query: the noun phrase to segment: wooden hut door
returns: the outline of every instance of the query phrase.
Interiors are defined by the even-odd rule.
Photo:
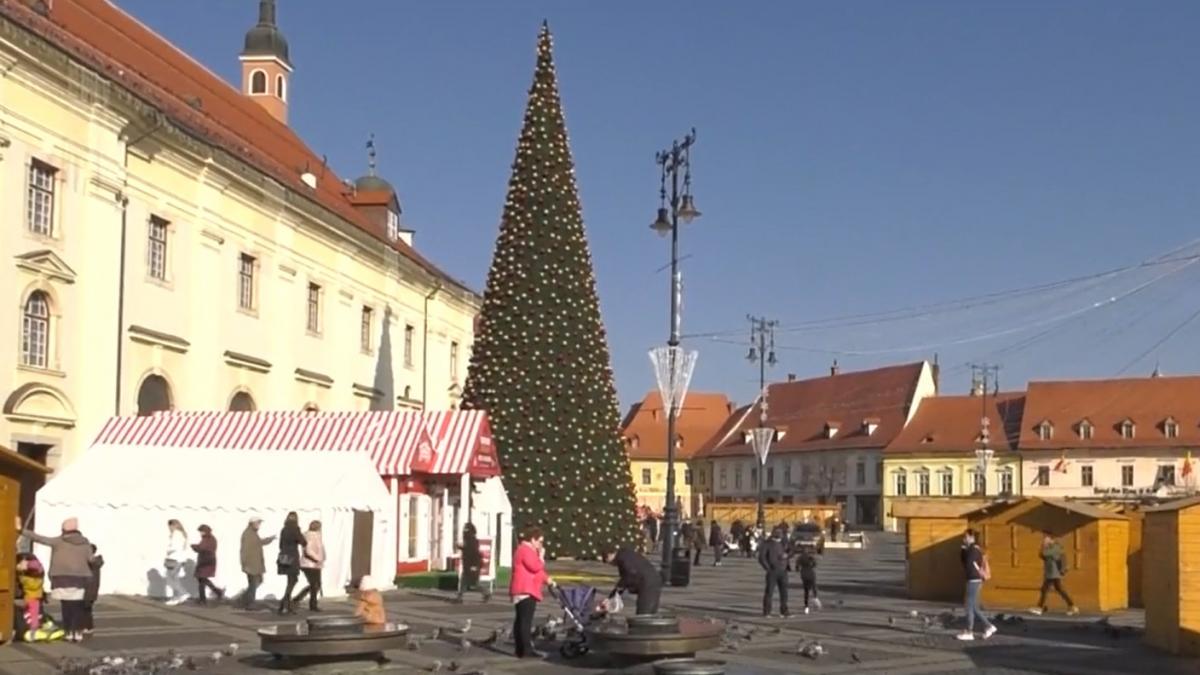
[[[373,523],[374,515],[372,511],[355,510],[352,537],[351,564],[351,577],[357,579],[370,573],[371,569],[373,534]]]
[[[16,534],[12,524],[19,511],[19,495],[21,482],[5,476],[0,478],[0,524],[0,531],[4,532],[4,536],[0,543],[0,639],[6,642],[12,641],[13,625],[15,572]]]

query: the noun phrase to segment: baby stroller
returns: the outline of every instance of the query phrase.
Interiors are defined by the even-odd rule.
[[[595,587],[576,586],[567,588],[559,587],[557,593],[559,601],[564,611],[567,634],[560,648],[560,654],[567,659],[581,657],[589,652],[585,629],[591,621],[599,616],[596,610],[596,591]]]

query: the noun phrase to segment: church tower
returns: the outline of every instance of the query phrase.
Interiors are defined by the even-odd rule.
[[[242,93],[255,101],[282,123],[287,124],[288,114],[289,79],[293,69],[289,60],[288,43],[276,23],[276,0],[259,0],[259,22],[246,33],[243,49],[239,57],[242,67]]]

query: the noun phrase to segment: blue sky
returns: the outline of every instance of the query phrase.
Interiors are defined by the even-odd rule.
[[[1193,291],[1200,269],[1157,266],[1064,288],[883,323],[871,321],[800,330],[802,322],[932,303],[1038,284],[1131,264],[1200,239],[1200,2],[1071,1],[1011,2],[533,2],[407,2],[363,0],[347,3],[281,1],[279,13],[296,68],[291,91],[291,123],[343,176],[365,171],[364,141],[375,132],[382,172],[397,188],[420,251],[480,290],[488,268],[532,70],[538,24],[547,17],[555,36],[558,72],[622,405],[629,405],[654,385],[646,349],[666,340],[668,300],[667,245],[647,228],[657,206],[655,152],[694,125],[700,136],[693,155],[696,202],[705,215],[684,230],[684,333],[724,333],[687,342],[701,351],[693,388],[725,391],[741,402],[754,395],[757,373],[744,359],[745,314],[765,314],[781,321],[778,377],[822,375],[836,356],[845,370],[938,356],[945,366],[944,391],[966,391],[968,374],[956,366],[981,357],[1000,362],[1006,388],[1034,379],[1147,374],[1158,362],[1168,374],[1199,370],[1195,347],[1200,321],[1186,324],[1158,349],[1149,350],[1200,308]],[[236,82],[242,35],[257,20],[255,0],[122,0],[118,3],[228,80]]]

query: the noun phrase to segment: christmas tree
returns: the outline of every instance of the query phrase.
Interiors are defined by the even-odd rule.
[[[631,544],[638,540],[633,482],[619,431],[619,413],[605,331],[603,327],[552,56],[552,39],[545,23],[538,39],[537,63],[512,172],[463,397],[463,407],[488,410],[501,462],[504,484],[514,508],[514,524],[519,530],[534,524],[544,529],[547,553],[553,557],[595,558],[613,544]]]

